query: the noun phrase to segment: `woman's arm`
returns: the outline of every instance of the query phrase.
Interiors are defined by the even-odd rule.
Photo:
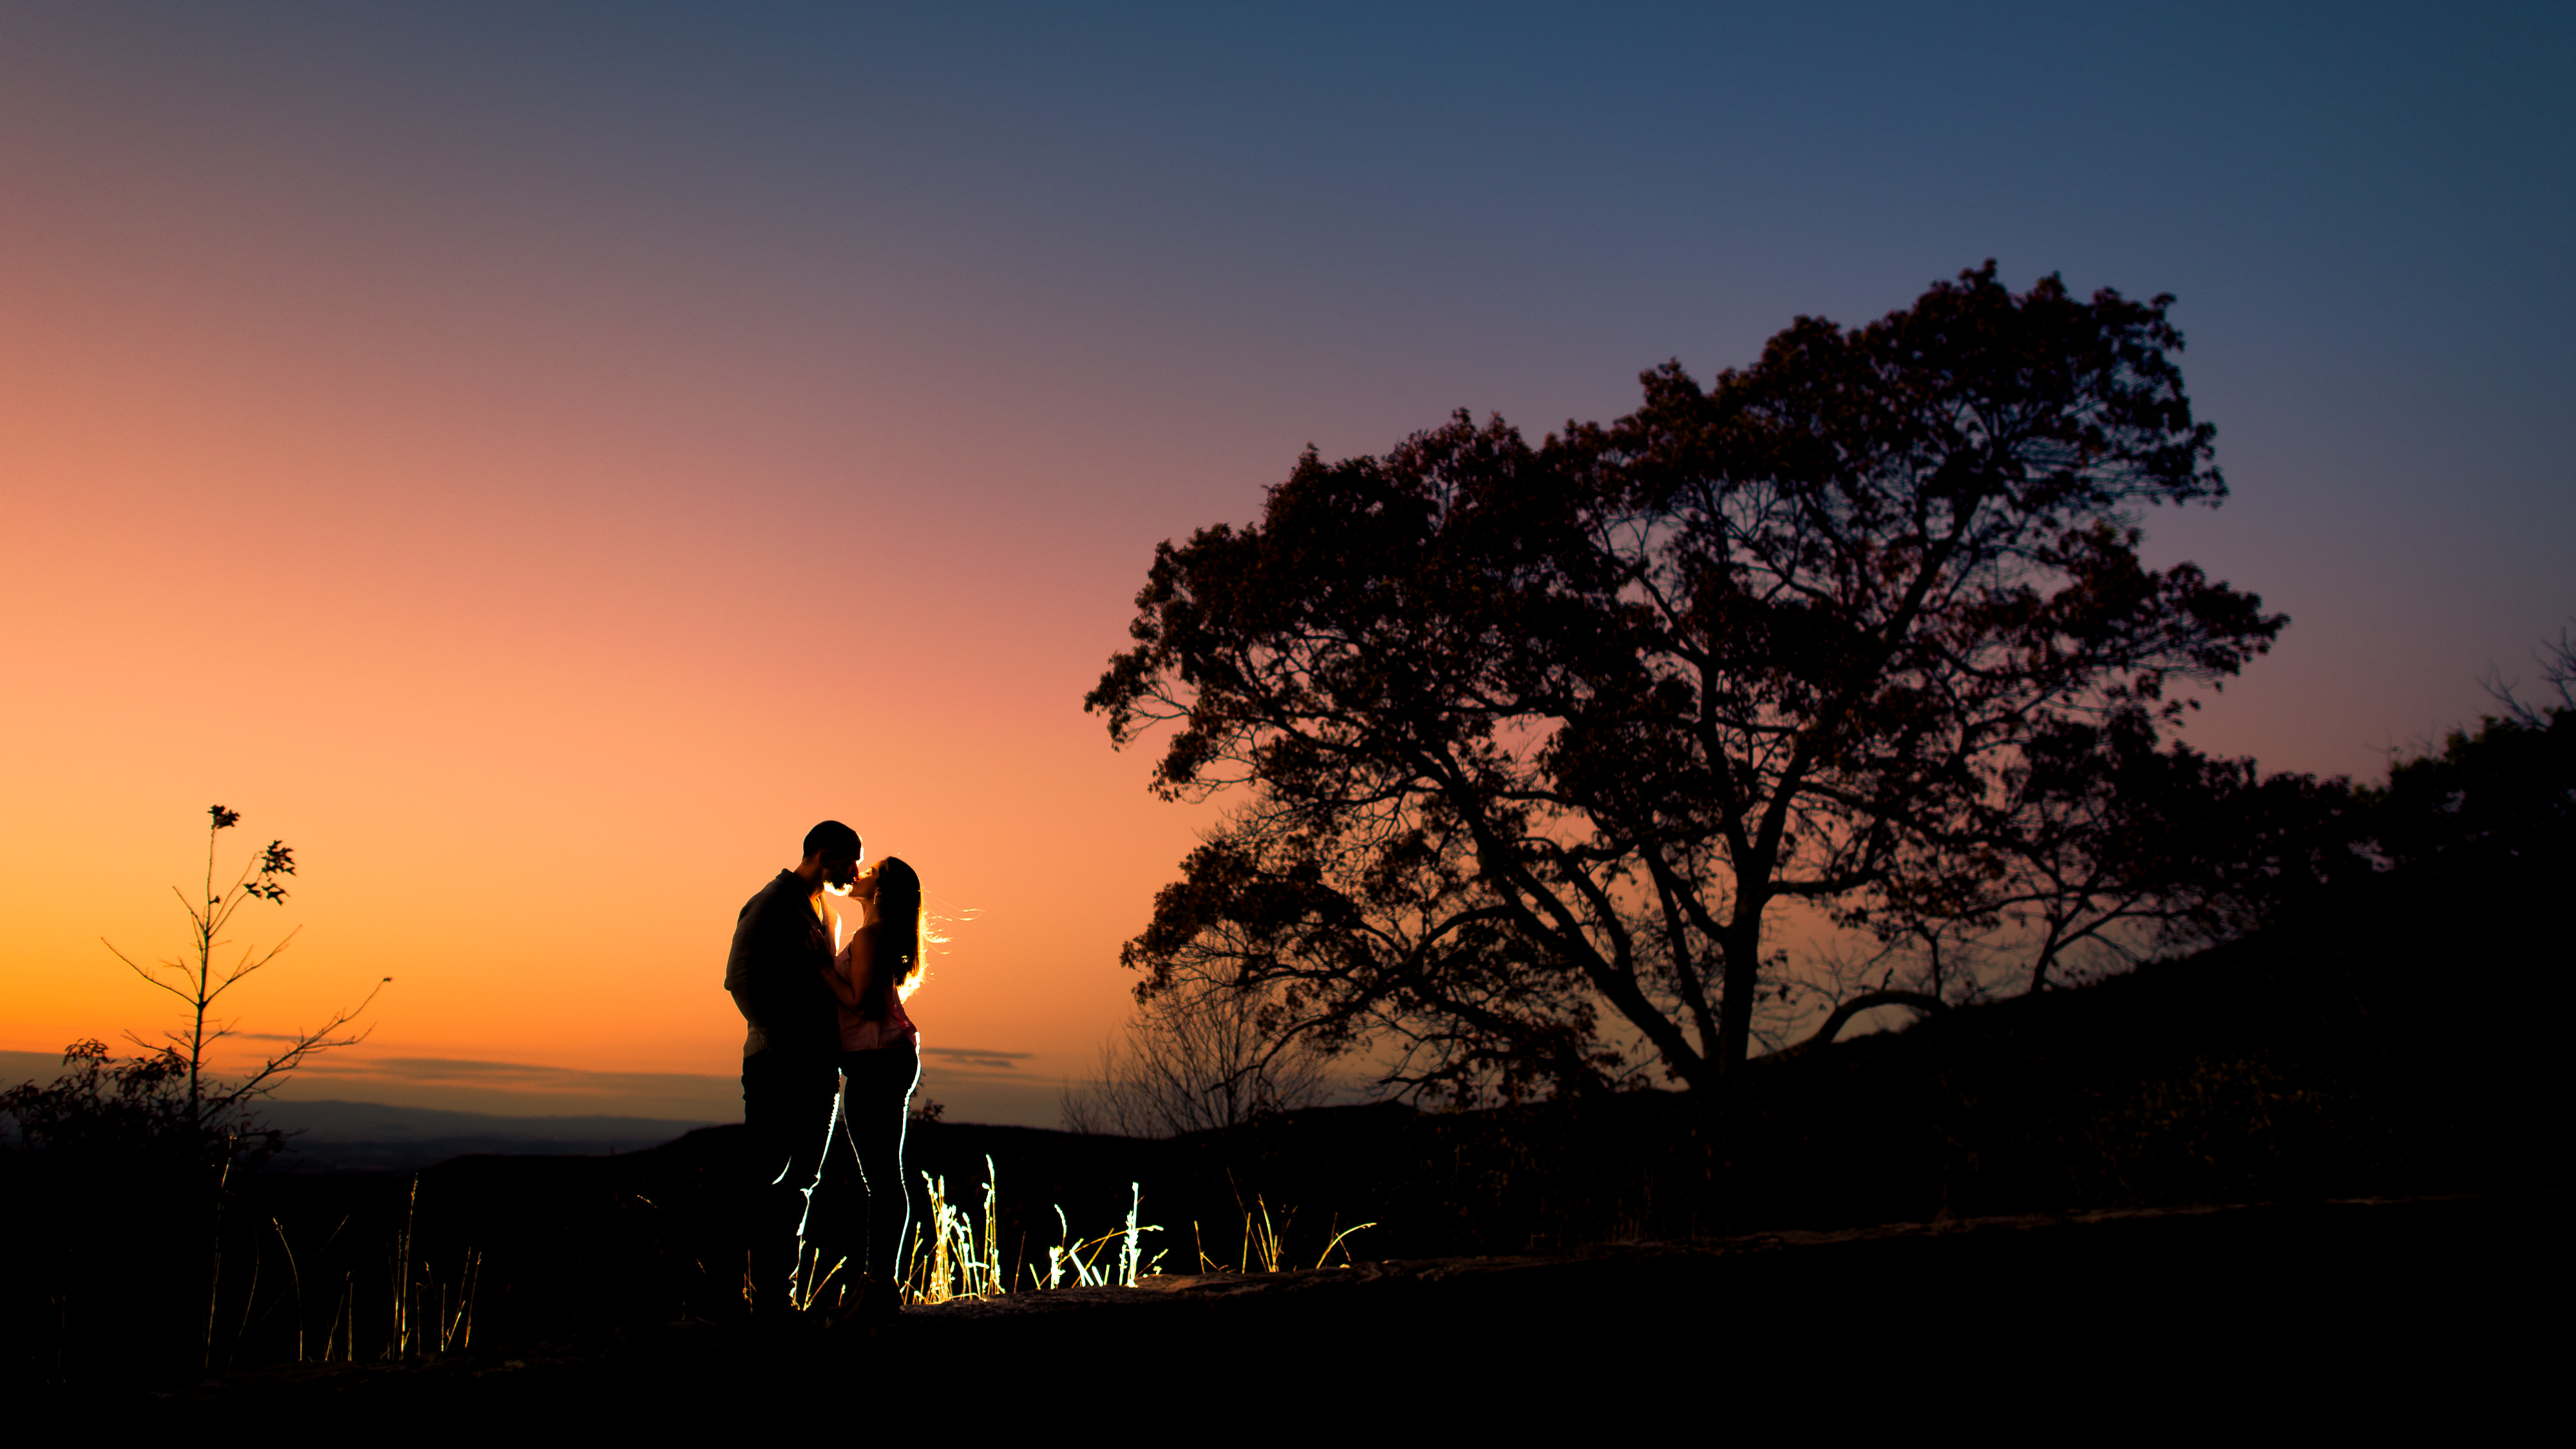
[[[854,1011],[863,1010],[864,994],[872,975],[875,931],[873,926],[863,926],[853,934],[840,959],[820,972],[825,983],[841,1006]]]

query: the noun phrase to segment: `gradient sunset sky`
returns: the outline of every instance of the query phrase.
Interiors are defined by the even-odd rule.
[[[2177,294],[2185,376],[2234,493],[2223,509],[2145,519],[2157,559],[2191,558],[2293,617],[2285,638],[2190,726],[2196,743],[2283,769],[2356,774],[2489,708],[2481,677],[2518,674],[2575,613],[2576,8],[2528,7],[1993,6],[698,6],[621,4],[5,5],[0,26],[0,1052],[37,1054],[172,1017],[99,943],[168,955],[185,925],[166,888],[202,871],[206,806],[243,811],[222,858],[283,837],[302,863],[287,904],[244,913],[238,940],[296,944],[238,997],[246,1033],[306,1025],[389,974],[372,1038],[304,1091],[498,1111],[725,1115],[742,1027],[717,985],[735,911],[826,815],[918,866],[955,939],[915,1003],[952,1116],[1053,1125],[1057,1081],[1084,1073],[1129,1006],[1117,952],[1212,812],[1160,803],[1079,700],[1118,647],[1155,542],[1252,516],[1302,448],[1372,454],[1464,407],[1541,432],[1631,408],[1639,370],[1673,357],[1705,379],[1803,312],[1863,323],[1991,255],[2008,280]]]

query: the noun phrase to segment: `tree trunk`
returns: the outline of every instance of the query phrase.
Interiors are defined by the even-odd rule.
[[[1747,914],[1739,909],[1737,919],[1730,923],[1721,944],[1723,957],[1722,994],[1719,1006],[1719,1039],[1713,1065],[1721,1079],[1739,1072],[1749,1057],[1751,1017],[1758,987],[1761,936],[1759,910]]]

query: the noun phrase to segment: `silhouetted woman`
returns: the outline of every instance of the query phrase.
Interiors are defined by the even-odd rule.
[[[910,1213],[902,1161],[910,1098],[919,1076],[919,1037],[903,1005],[921,980],[927,928],[918,876],[906,862],[890,856],[855,881],[849,897],[860,908],[861,922],[824,976],[839,1004],[843,1121],[861,1170],[866,1209],[861,1245],[859,1310],[870,1317],[893,1312],[898,1303],[899,1260]]]

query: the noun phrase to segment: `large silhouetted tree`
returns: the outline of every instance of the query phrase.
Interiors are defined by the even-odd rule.
[[[2217,681],[2263,650],[2284,621],[2189,564],[2152,570],[2139,559],[2141,509],[2222,497],[2210,437],[2185,399],[2165,299],[2073,298],[2054,277],[2012,294],[1987,264],[1866,328],[1801,317],[1751,366],[1701,386],[1674,364],[1646,373],[1644,406],[1613,425],[1575,425],[1533,449],[1508,425],[1459,417],[1379,458],[1301,459],[1252,528],[1216,526],[1158,550],[1126,650],[1087,699],[1119,743],[1171,722],[1156,783],[1175,797],[1243,786],[1242,804],[1190,859],[1127,954],[1145,997],[1197,982],[1260,990],[1272,1040],[1398,1044],[1394,1080],[1519,1091],[1595,1081],[1631,1062],[1604,1033],[1605,1008],[1680,1082],[1708,1087],[1748,1057],[1757,998],[1777,982],[1779,909],[1793,902],[1889,938],[2037,907],[2063,938],[2167,906],[2175,863],[2145,848],[2109,779],[2161,772],[2169,815],[2197,788],[2235,775],[2168,745],[2182,680]]]

